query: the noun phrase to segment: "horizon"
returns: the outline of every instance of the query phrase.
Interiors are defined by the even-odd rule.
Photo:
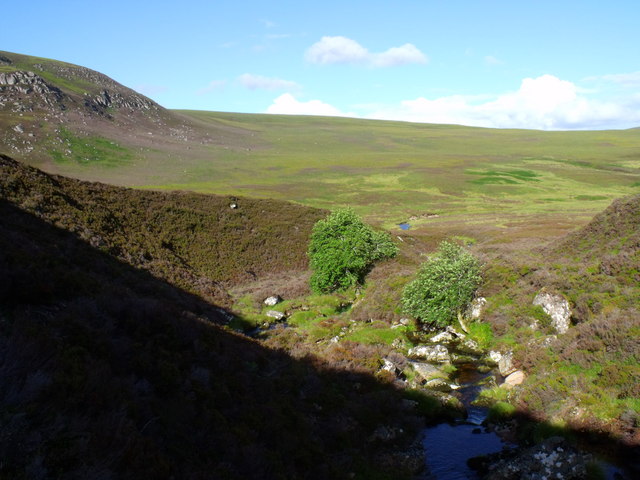
[[[552,2],[544,0],[532,5],[516,5],[500,0],[479,4],[470,1],[455,5],[432,2],[401,1],[393,3],[352,1],[345,5],[331,0],[320,6],[284,1],[273,3],[254,1],[215,5],[202,1],[187,0],[177,8],[169,2],[110,2],[109,10],[126,13],[98,21],[104,13],[99,4],[65,0],[54,4],[39,0],[28,4],[12,3],[4,7],[7,18],[22,19],[4,25],[2,50],[58,60],[93,69],[145,95],[168,109],[253,113],[298,114],[486,127],[546,130],[596,130],[637,128],[640,124],[640,74],[635,47],[640,39],[634,20],[640,13],[640,4],[626,0],[606,5],[593,1]],[[24,35],[24,25],[29,24],[29,35]]]

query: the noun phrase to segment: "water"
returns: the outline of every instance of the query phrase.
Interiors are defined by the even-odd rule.
[[[467,466],[467,460],[473,457],[501,451],[505,447],[509,448],[495,433],[486,431],[481,425],[487,414],[487,409],[470,405],[480,390],[478,383],[485,379],[489,374],[480,374],[472,363],[459,366],[457,380],[461,387],[456,393],[467,409],[468,414],[467,418],[450,424],[444,423],[425,429],[423,443],[426,453],[426,473],[415,480],[457,480],[478,479],[476,473]]]
[[[401,230],[405,230],[405,231],[410,229],[411,227],[411,225],[410,224],[405,222],[406,223],[402,223],[398,224]]]
[[[467,418],[451,423],[445,423],[426,428],[423,434],[423,444],[426,454],[426,468],[424,473],[414,480],[466,480],[479,478],[475,471],[467,467],[467,460],[477,456],[498,452],[506,448],[512,448],[517,445],[503,442],[495,433],[486,431],[482,424],[486,418],[488,409],[471,405],[481,389],[480,383],[491,374],[481,374],[472,363],[458,366],[457,380],[461,387],[455,394],[467,409]],[[638,478],[623,468],[602,459],[596,454],[596,464],[600,467],[603,480],[616,480]]]

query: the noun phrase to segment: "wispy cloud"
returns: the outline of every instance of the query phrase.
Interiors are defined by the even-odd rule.
[[[264,27],[269,29],[272,28],[276,27],[277,25],[276,23],[268,19],[260,19],[260,21],[263,25]]]
[[[212,91],[221,90],[225,88],[227,84],[227,80],[215,80],[213,81],[212,81],[206,86],[200,89],[195,92],[199,95],[203,95],[212,92]]]
[[[640,71],[637,72],[605,75],[598,77],[591,77],[587,80],[602,80],[608,82],[614,83],[620,85],[624,87],[640,87]]]
[[[291,93],[285,93],[275,99],[270,107],[269,106],[265,113],[278,114],[310,115],[351,117],[356,116],[355,114],[343,112],[331,105],[318,100],[300,101],[296,99]]]
[[[393,47],[381,53],[373,53],[354,40],[343,36],[325,36],[319,41],[312,45],[305,53],[305,58],[308,62],[322,65],[333,64],[360,64],[373,67],[388,67],[409,64],[425,64],[428,60],[425,54],[412,44],[408,43],[398,47]]]
[[[299,85],[295,82],[278,78],[267,77],[263,76],[246,73],[239,76],[238,80],[242,86],[251,90],[290,90],[299,88]]]
[[[484,63],[491,66],[502,65],[504,62],[497,58],[491,55],[488,55],[484,57]]]

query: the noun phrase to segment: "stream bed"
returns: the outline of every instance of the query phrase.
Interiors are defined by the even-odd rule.
[[[415,480],[479,480],[479,475],[466,464],[468,460],[475,457],[518,447],[518,445],[504,441],[494,432],[487,430],[483,423],[487,416],[489,409],[472,405],[482,387],[481,385],[489,376],[498,375],[494,372],[480,373],[473,363],[458,365],[458,370],[455,378],[460,386],[455,394],[466,408],[467,414],[466,418],[425,428],[423,434],[422,441],[426,455],[424,472],[415,478]],[[623,465],[615,465],[599,456],[595,451],[593,463],[601,470],[597,478],[604,480],[630,480],[635,477]]]
[[[427,455],[425,472],[415,480],[462,480],[479,478],[475,472],[467,466],[467,460],[473,457],[501,451],[504,448],[509,448],[514,446],[504,442],[497,434],[486,430],[481,423],[486,419],[488,408],[478,407],[471,404],[478,394],[481,388],[480,383],[489,376],[496,375],[492,372],[482,374],[478,371],[475,365],[470,363],[459,366],[456,379],[461,388],[455,393],[467,410],[467,418],[458,420],[452,423],[442,423],[425,429],[422,442]]]

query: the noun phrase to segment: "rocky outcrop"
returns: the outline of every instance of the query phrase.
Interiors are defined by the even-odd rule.
[[[30,111],[34,106],[51,107],[62,110],[66,108],[63,102],[67,96],[58,88],[47,83],[43,78],[31,71],[15,71],[13,72],[0,72],[0,92],[3,102],[9,102],[13,108],[13,111]],[[18,102],[24,96],[30,96],[30,102]]]
[[[570,323],[571,311],[568,301],[562,296],[558,294],[554,294],[544,291],[539,292],[533,300],[533,305],[540,305],[547,314],[551,317],[553,326],[557,333],[562,334],[566,333],[568,331]]]

